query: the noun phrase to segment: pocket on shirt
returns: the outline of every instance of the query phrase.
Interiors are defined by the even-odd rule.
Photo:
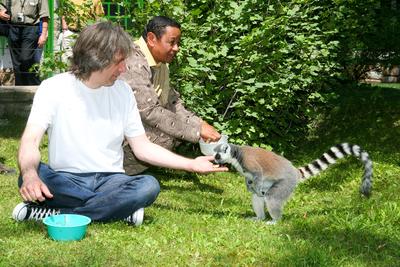
[[[39,1],[37,0],[27,0],[27,3],[24,8],[24,12],[23,12],[25,16],[29,17],[34,18],[38,16],[40,11],[38,9],[38,5]]]

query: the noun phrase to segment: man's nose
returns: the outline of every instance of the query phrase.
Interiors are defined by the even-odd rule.
[[[180,44],[174,44],[173,47],[173,51],[177,53],[178,51],[179,53],[179,48],[180,50],[179,45]]]

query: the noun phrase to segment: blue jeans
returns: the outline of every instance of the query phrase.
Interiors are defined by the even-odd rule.
[[[40,163],[38,171],[40,179],[46,184],[54,198],[44,200],[44,205],[53,208],[59,208],[61,213],[71,213],[85,215],[96,221],[108,221],[124,219],[140,208],[149,206],[155,201],[160,191],[160,186],[157,180],[153,176],[145,175],[129,176],[123,173],[79,173],[57,172],[52,169],[46,164]],[[19,188],[22,183],[21,176],[19,179]]]

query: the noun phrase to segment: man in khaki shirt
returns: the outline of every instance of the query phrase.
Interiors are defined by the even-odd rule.
[[[15,75],[15,85],[38,85],[40,81],[37,75],[29,70],[35,62],[35,54],[37,49],[43,47],[47,39],[48,29],[48,21],[49,15],[48,0],[27,0],[15,1],[3,0],[0,9],[0,19],[9,23],[10,26],[8,36],[9,47]],[[39,35],[40,29],[39,24],[42,19],[42,31]]]
[[[169,18],[161,16],[158,16],[151,19],[146,26],[141,38],[135,42],[133,55],[127,61],[127,72],[121,76],[131,87],[134,92],[142,121],[146,131],[146,134],[151,141],[170,150],[177,146],[181,141],[185,141],[193,143],[197,143],[200,138],[211,141],[215,141],[219,140],[221,136],[215,128],[185,108],[180,98],[179,93],[170,87],[168,63],[172,62],[179,50],[179,43],[181,35],[180,26],[177,22]],[[130,147],[124,146],[124,169],[128,175],[132,175],[142,172],[148,168],[147,165],[137,160],[129,148]]]

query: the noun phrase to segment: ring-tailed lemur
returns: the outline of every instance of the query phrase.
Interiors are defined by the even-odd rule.
[[[273,220],[267,224],[274,224],[281,218],[284,204],[290,196],[298,183],[325,170],[330,165],[335,163],[337,159],[352,155],[360,159],[363,163],[365,169],[360,189],[361,193],[366,196],[370,195],[372,187],[372,163],[367,152],[363,150],[357,145],[343,143],[332,147],[318,159],[311,163],[303,167],[297,168],[287,159],[272,152],[259,148],[229,144],[221,144],[214,148],[214,155],[216,164],[230,164],[245,177],[247,189],[253,193],[252,200],[253,209],[256,214],[256,219],[261,220],[265,220],[265,213],[264,208],[266,204],[269,213]]]

